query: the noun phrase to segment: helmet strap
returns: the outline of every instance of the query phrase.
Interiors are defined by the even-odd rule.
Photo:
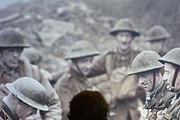
[[[76,61],[75,59],[74,61],[73,61],[79,73],[85,77],[80,68],[79,67],[79,66]]]
[[[175,85],[178,73],[179,73],[179,67],[176,67],[176,69],[173,77],[172,86],[173,87],[175,88]]]
[[[153,85],[151,89],[152,92],[155,87],[156,77],[156,71],[154,71],[153,74]]]

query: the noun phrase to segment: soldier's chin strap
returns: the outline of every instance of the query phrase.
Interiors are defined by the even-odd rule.
[[[149,90],[152,91],[153,91],[155,87],[156,77],[156,71],[154,71],[153,74],[153,84],[151,89]]]
[[[77,60],[73,60],[74,63],[77,69],[81,75],[83,75],[84,78],[86,78],[86,77],[83,73],[79,67],[79,66],[76,61]]]
[[[175,85],[177,77],[178,74],[180,69],[178,68],[180,67],[176,67],[176,69],[173,77],[172,86],[172,91],[174,91],[175,87]]]
[[[151,91],[153,91],[155,86],[156,78],[156,71],[154,71],[153,74],[153,85],[151,89]]]

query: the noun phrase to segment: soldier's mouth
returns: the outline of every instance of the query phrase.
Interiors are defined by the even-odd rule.
[[[17,65],[19,63],[17,62],[11,62],[12,65]]]
[[[14,60],[9,61],[13,63],[18,63],[18,60],[12,59]]]
[[[129,43],[125,42],[122,42],[122,45],[127,45]]]
[[[143,88],[147,88],[148,87],[146,83],[145,85],[144,83]]]

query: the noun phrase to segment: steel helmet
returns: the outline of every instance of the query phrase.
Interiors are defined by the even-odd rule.
[[[49,110],[47,104],[46,106],[47,96],[46,89],[36,80],[32,78],[28,77],[22,77],[11,83],[7,83],[6,86],[12,94],[13,94],[19,99],[25,103],[35,108],[40,110],[47,111]]]
[[[155,41],[163,39],[166,40],[164,39],[170,38],[170,34],[166,31],[164,27],[160,26],[154,26],[148,31],[147,36],[147,40],[151,42],[151,41]]]
[[[100,54],[90,42],[82,40],[83,41],[79,41],[73,44],[70,48],[70,49],[67,54],[65,58],[66,60],[71,59],[81,58],[82,57],[95,56]]]
[[[160,58],[159,59],[160,62],[165,63],[165,62],[173,64],[180,66],[180,48],[175,48],[171,50],[162,57]]]
[[[130,72],[127,74],[135,74],[148,71],[161,68],[163,67],[163,63],[162,65],[158,60],[159,57],[160,59],[160,55],[156,52],[151,50],[146,50],[148,51],[144,51],[140,53],[134,58],[131,68]]]
[[[5,28],[1,30],[0,33],[0,48],[9,47],[24,47],[22,48],[30,47],[30,45],[25,41],[24,37],[20,31],[14,28]]]
[[[119,32],[128,31],[126,32],[131,32],[133,36],[139,36],[140,34],[140,33],[136,28],[133,22],[129,19],[125,18],[126,19],[122,19],[117,22],[110,32],[110,34],[114,36]]]

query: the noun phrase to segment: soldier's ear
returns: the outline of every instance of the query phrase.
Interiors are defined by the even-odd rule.
[[[159,70],[156,70],[155,74],[156,72],[156,76],[159,76],[160,72]]]

